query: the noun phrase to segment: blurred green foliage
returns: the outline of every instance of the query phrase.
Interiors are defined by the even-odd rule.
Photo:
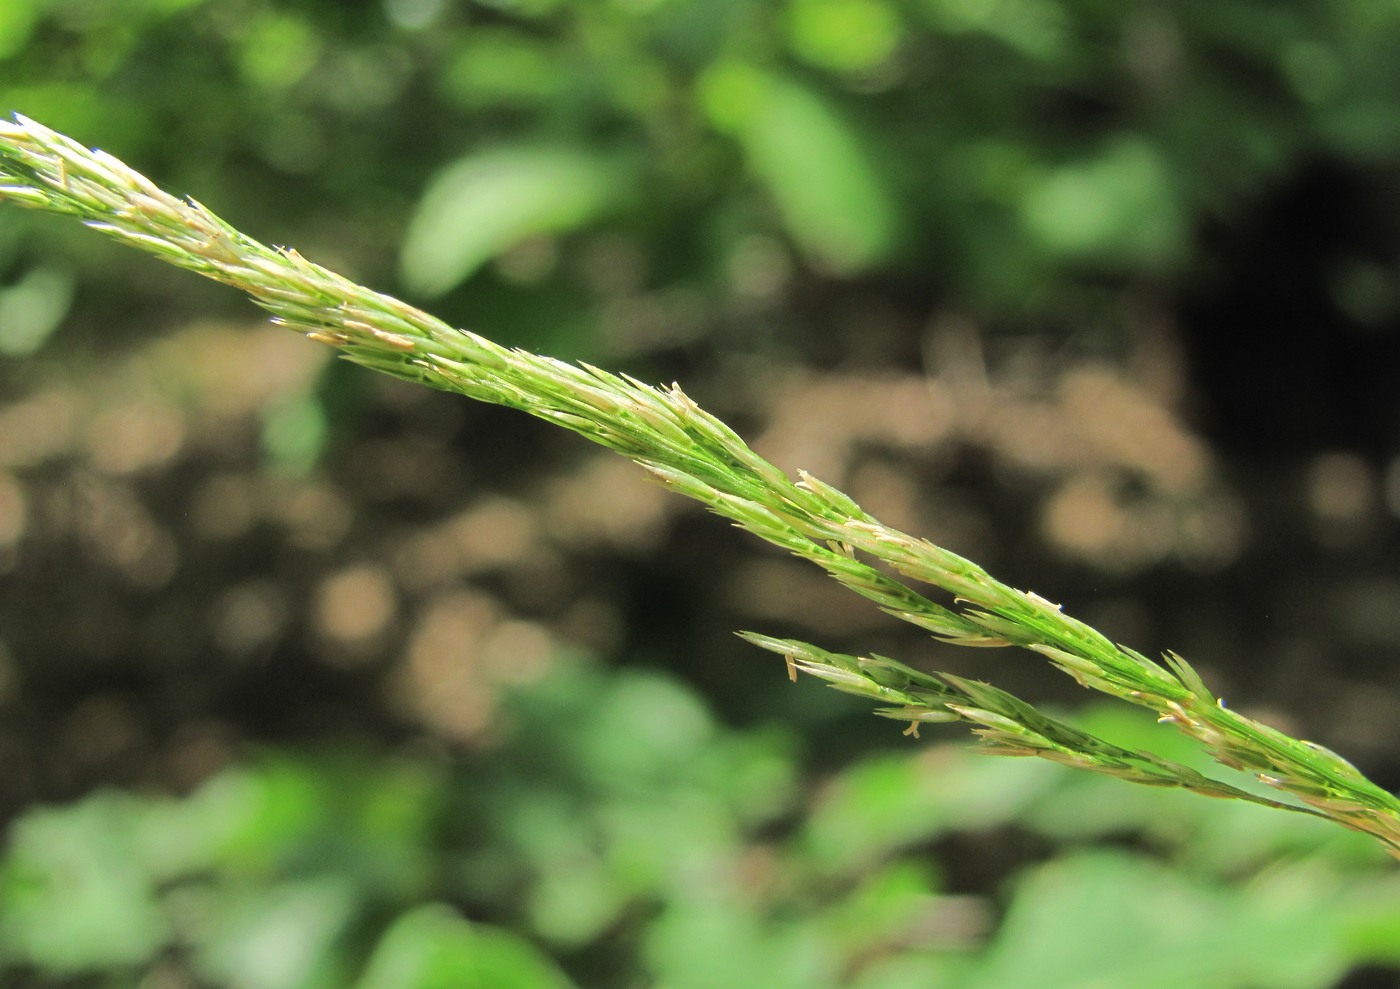
[[[542,335],[566,351],[600,347],[520,324],[520,293],[556,298],[559,308],[586,307],[630,277],[642,286],[694,284],[716,324],[752,277],[755,243],[773,263],[826,277],[891,276],[925,284],[953,306],[1004,319],[1071,316],[1101,281],[1173,278],[1194,266],[1193,235],[1205,221],[1241,214],[1299,161],[1323,155],[1364,166],[1400,151],[1400,110],[1392,98],[1400,13],[1375,2],[1131,5],[1082,0],[799,0],[761,5],[721,0],[452,3],[441,0],[358,2],[10,0],[0,23],[0,102],[121,154],[168,185],[197,190],[262,237],[298,236],[387,281],[395,266],[387,253],[399,243],[402,286],[433,297],[471,279],[473,290],[438,307],[476,319],[489,334]],[[613,271],[598,272],[598,234],[611,235]],[[0,262],[15,265],[13,237]]]
[[[190,192],[246,229],[506,342],[669,373],[678,365],[725,370],[724,353],[756,352],[810,364],[862,350],[858,318],[873,297],[913,301],[899,325],[916,338],[931,312],[967,313],[1004,329],[1124,326],[1136,291],[1210,274],[1202,229],[1246,214],[1309,160],[1379,169],[1400,155],[1400,5],[1369,0],[1193,0],[1172,4],[1074,0],[379,0],[3,0],[0,4],[0,105],[114,152],[172,189]],[[726,726],[692,689],[658,673],[612,672],[575,658],[514,697],[464,755],[424,729],[406,743],[292,744],[246,755],[183,798],[106,789],[64,806],[29,808],[10,826],[0,867],[0,982],[29,986],[229,986],[237,989],[618,986],[912,989],[1325,986],[1358,962],[1400,965],[1400,886],[1366,842],[1304,821],[926,745],[821,768],[785,731]],[[0,383],[17,392],[71,364],[108,368],[105,355],[178,319],[248,313],[242,302],[53,222],[8,209],[0,218]],[[273,474],[313,472],[356,394],[346,375],[309,372],[262,413],[261,450]],[[1363,267],[1342,288],[1358,312],[1395,311],[1394,280]],[[254,615],[310,606],[249,581],[233,603]],[[157,628],[159,643],[195,641],[193,609]],[[1130,741],[1137,727],[1091,711],[1090,729]]]
[[[1169,987],[1324,986],[1355,962],[1400,961],[1400,882],[1367,840],[1315,822],[1241,805],[1191,799],[1016,760],[991,760],[946,745],[862,759],[813,788],[798,785],[799,752],[782,732],[722,729],[688,689],[654,672],[612,673],[577,659],[548,680],[512,696],[500,738],[465,759],[386,757],[351,750],[317,755],[272,752],[214,777],[185,799],[102,792],[68,807],[33,810],[15,825],[0,871],[0,970],[18,979],[84,977],[83,986],[112,987],[180,979],[247,989],[473,987],[492,989],[641,984],[696,989],[758,983],[775,989],[1080,986],[1093,982]],[[993,828],[1008,842],[1013,824],[1040,841],[1139,832],[1154,852],[1087,850],[1027,868],[1007,890],[996,932],[992,902],[957,892],[928,856],[937,845]],[[1086,718],[1094,731],[1141,733],[1105,708]]]

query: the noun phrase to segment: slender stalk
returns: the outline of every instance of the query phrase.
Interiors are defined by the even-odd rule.
[[[587,365],[574,365],[500,345],[349,281],[287,249],[270,248],[236,230],[194,200],[177,199],[109,154],[91,149],[18,115],[14,123],[0,122],[0,197],[27,207],[74,216],[87,225],[178,266],[237,287],[272,314],[274,321],[341,350],[344,357],[375,370],[539,416],[631,458],[665,484],[789,552],[815,563],[845,586],[948,643],[976,646],[1016,645],[1039,653],[1082,685],[1145,707],[1199,742],[1223,765],[1250,772],[1303,806],[1264,799],[1148,754],[1121,749],[1037,712],[1032,706],[986,684],[945,675],[934,677],[880,657],[852,658],[795,642],[750,635],[748,640],[789,657],[790,670],[810,672],[840,687],[891,704],[880,713],[918,723],[954,719],[973,723],[993,753],[1038,756],[1146,784],[1175,786],[1324,816],[1373,836],[1400,857],[1400,802],[1338,756],[1226,709],[1185,661],[1169,653],[1163,665],[1113,642],[1042,597],[1003,585],[974,563],[928,541],[882,525],[842,492],[801,471],[795,480],[754,453],[729,427],[697,406],[677,385],[661,389]],[[888,573],[887,569],[945,592],[948,604],[936,602]]]
[[[972,725],[990,754],[1039,757],[1073,767],[1151,786],[1181,788],[1206,796],[1240,799],[1274,808],[1326,816],[1315,809],[1288,804],[1210,778],[1186,766],[1143,751],[1123,748],[1040,712],[1026,702],[990,684],[945,673],[929,674],[879,654],[863,657],[831,652],[807,643],[746,632],[739,635],[759,647],[784,656],[793,680],[799,671],[823,679],[836,689],[890,705],[876,710],[877,715],[909,723],[904,733],[918,738],[921,723],[963,722]]]

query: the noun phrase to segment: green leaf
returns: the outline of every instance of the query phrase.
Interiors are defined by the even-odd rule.
[[[802,837],[803,849],[817,868],[829,874],[857,873],[900,848],[936,838],[954,829],[985,827],[1014,820],[1043,792],[1057,783],[1055,771],[1027,760],[993,760],[964,758],[952,748],[907,755],[882,755],[859,762],[831,782],[807,822]]]
[[[260,16],[247,29],[247,35],[240,53],[241,69],[246,79],[255,87],[272,91],[283,91],[295,84],[314,68],[321,55],[321,42],[314,25],[301,17],[285,13]]]
[[[741,892],[723,895],[698,883],[687,898],[678,898],[647,928],[643,949],[653,984],[671,989],[732,989],[743,985],[771,989],[827,989],[834,986],[839,963],[833,944],[812,925],[773,923]]]
[[[899,45],[902,33],[898,12],[883,0],[800,0],[789,8],[788,20],[789,42],[795,52],[810,64],[840,72],[857,72],[873,70],[890,57]]]
[[[768,188],[791,235],[815,261],[842,275],[868,269],[888,255],[897,239],[898,223],[895,203],[873,164],[873,154],[858,134],[821,95],[781,76],[746,65],[733,63],[714,66],[702,76],[700,97],[715,128],[732,135],[742,147],[750,172]]]
[[[339,984],[344,980],[336,978],[337,946],[362,904],[352,876],[328,875],[242,890],[224,888],[214,893],[195,892],[186,903],[201,903],[201,913],[211,921],[210,935],[197,953],[198,968],[212,982],[233,989],[292,989]]]
[[[573,984],[548,957],[521,938],[509,932],[467,922],[445,905],[429,904],[400,915],[376,946],[357,989],[567,989]]]
[[[1048,252],[1069,259],[1084,259],[1117,265],[1155,266],[1175,259],[1184,248],[1185,230],[1179,201],[1166,165],[1157,151],[1141,139],[1123,138],[1110,145],[1097,157],[1061,166],[1031,185],[1022,205],[1023,218],[1029,232]]]
[[[136,835],[142,813],[141,801],[125,794],[98,794],[72,807],[31,811],[14,825],[0,878],[0,960],[32,963],[54,973],[75,972],[92,968],[139,964],[153,955],[169,937],[168,922],[157,905],[153,883],[137,853]]]
[[[73,296],[73,279],[67,274],[54,268],[38,268],[23,276],[12,286],[0,290],[0,354],[7,356],[27,356],[39,350],[68,313]]]
[[[444,73],[442,85],[447,95],[455,102],[474,110],[502,106],[540,106],[563,95],[570,81],[566,66],[545,42],[505,29],[478,29],[469,34],[470,41],[452,60]]]
[[[32,35],[38,12],[33,0],[10,0],[5,4],[0,4],[0,60],[6,59],[21,52]]]
[[[983,0],[924,0],[924,6],[929,17],[940,31],[952,34],[972,33],[994,38],[1025,56],[1048,61],[1062,56],[1071,45],[1070,20],[1061,4],[1053,0],[998,0],[994,3]]]
[[[424,295],[440,295],[461,283],[494,257],[531,237],[564,233],[584,226],[619,201],[627,185],[626,172],[616,161],[590,152],[565,147],[502,147],[465,156],[443,170],[429,184],[410,223],[401,255],[401,274],[407,286]]]
[[[1251,886],[1232,887],[1189,878],[1142,859],[1101,853],[1054,861],[1033,872],[1021,883],[984,964],[965,989],[1019,986],[1055,989],[1090,986],[1132,986],[1136,989],[1245,989],[1256,986],[1296,989],[1332,984],[1347,966],[1342,914],[1343,883],[1323,870],[1298,867],[1283,870]]]

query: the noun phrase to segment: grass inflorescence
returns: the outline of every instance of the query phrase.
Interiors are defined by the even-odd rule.
[[[65,215],[173,264],[239,288],[272,314],[274,321],[339,349],[345,358],[387,374],[523,411],[562,426],[636,461],[664,484],[766,540],[818,565],[842,585],[947,643],[974,646],[1018,646],[1038,653],[1082,685],[1144,707],[1199,742],[1219,764],[1250,773],[1285,797],[1276,801],[1209,777],[1182,765],[1094,737],[985,682],[918,671],[887,657],[842,655],[792,640],[742,633],[749,642],[786,657],[790,673],[804,672],[883,705],[877,713],[908,722],[912,734],[926,722],[961,721],[972,725],[992,754],[1034,756],[1148,785],[1177,787],[1322,816],[1371,835],[1400,857],[1400,802],[1334,753],[1229,710],[1182,658],[1169,653],[1161,663],[1111,641],[1040,595],[1006,586],[975,564],[929,541],[885,526],[839,490],[803,472],[794,478],[754,453],[733,430],[698,406],[677,385],[657,388],[625,375],[507,348],[342,277],[288,249],[269,247],[241,233],[194,200],[176,198],[113,157],[20,116],[0,124],[0,200]],[[941,602],[889,573],[941,591]]]

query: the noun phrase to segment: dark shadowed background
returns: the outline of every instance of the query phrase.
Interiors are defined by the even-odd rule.
[[[1032,655],[945,647],[646,480],[634,466],[531,418],[378,377],[265,322],[237,293],[124,250],[71,222],[0,207],[0,983],[29,987],[726,987],[1381,987],[1400,972],[1400,879],[1365,839],[1299,818],[976,755],[956,728],[909,739],[859,701],[801,682],[730,633],[748,628],[989,679],[1118,738],[1190,759],[1190,746],[1133,709],[1100,706]],[[17,111],[111,153],[246,230],[498,341],[683,386],[785,470],[809,469],[891,524],[932,538],[1144,652],[1181,651],[1235,708],[1340,751],[1386,787],[1400,784],[1400,6],[1371,0],[1132,3],[1097,0],[363,0],[0,0],[0,112]]]

